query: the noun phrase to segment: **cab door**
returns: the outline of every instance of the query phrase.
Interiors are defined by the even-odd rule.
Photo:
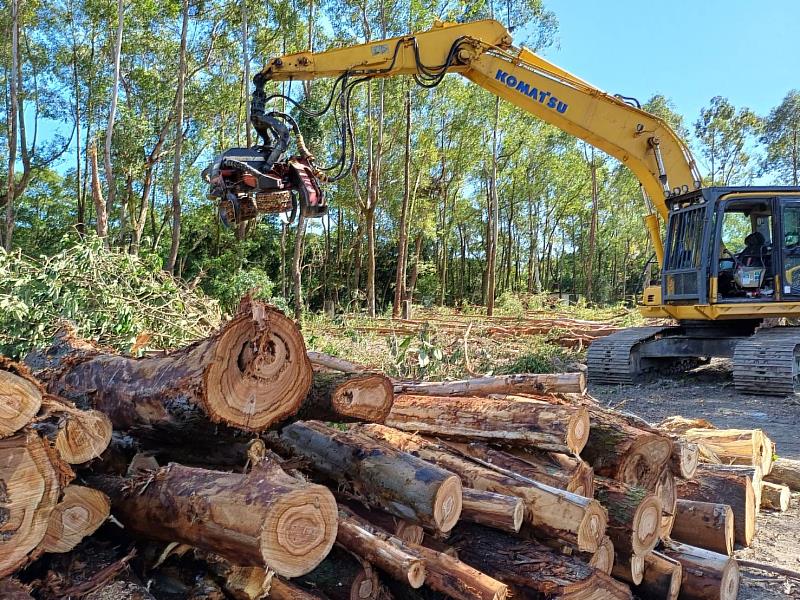
[[[667,235],[662,282],[662,296],[665,301],[683,304],[707,304],[708,300],[710,232],[712,228],[709,224],[713,221],[713,203],[703,201],[701,196],[698,203],[672,210],[669,215],[667,227]]]
[[[780,211],[779,236],[776,240],[776,246],[778,258],[782,298],[800,299],[800,198],[779,198]]]

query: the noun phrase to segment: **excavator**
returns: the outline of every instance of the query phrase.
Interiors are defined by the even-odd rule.
[[[633,99],[608,94],[523,47],[515,47],[507,29],[494,19],[468,23],[437,22],[428,31],[319,52],[300,52],[271,59],[255,77],[250,119],[261,141],[253,148],[235,148],[223,153],[205,173],[224,220],[239,222],[262,212],[284,211],[316,218],[327,210],[321,185],[348,175],[353,162],[353,129],[347,117],[352,91],[362,82],[381,77],[412,76],[420,86],[435,87],[449,72],[459,74],[511,104],[613,156],[633,172],[641,184],[644,219],[661,277],[645,284],[639,308],[644,316],[665,324],[628,328],[593,342],[587,356],[589,380],[601,384],[633,384],[655,373],[668,373],[693,368],[715,357],[732,358],[734,383],[738,392],[767,395],[787,395],[800,391],[800,328],[784,325],[800,315],[800,186],[705,187],[689,148],[664,120],[641,109]],[[289,114],[268,108],[277,98],[306,110],[287,95],[267,95],[266,83],[312,80],[320,78],[336,78],[326,107],[314,117],[333,107],[341,120],[341,156],[332,166],[319,167],[305,145],[296,122]],[[300,154],[285,159],[292,132]]]

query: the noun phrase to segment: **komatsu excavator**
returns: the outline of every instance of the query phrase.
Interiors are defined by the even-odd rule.
[[[251,120],[262,141],[253,148],[228,150],[206,173],[224,219],[239,221],[265,211],[300,209],[307,216],[320,216],[326,210],[319,182],[334,180],[350,173],[345,148],[349,142],[352,162],[353,136],[348,118],[351,92],[358,84],[373,78],[409,75],[426,88],[436,86],[447,73],[457,73],[501,98],[618,159],[636,175],[643,191],[644,220],[660,271],[660,281],[646,284],[639,308],[645,317],[673,319],[677,324],[629,328],[594,342],[588,350],[589,379],[599,383],[634,383],[649,373],[689,368],[716,357],[732,357],[735,387],[745,393],[781,395],[800,391],[800,327],[766,326],[800,316],[800,187],[704,187],[689,148],[663,120],[640,109],[632,99],[607,94],[523,47],[514,47],[508,31],[497,21],[486,20],[463,24],[438,22],[428,31],[316,53],[302,52],[272,59],[255,77]],[[267,105],[278,97],[296,104],[289,96],[265,94],[266,82],[309,80],[327,77],[337,78],[326,109],[334,106],[341,120],[342,152],[330,175],[317,165],[303,143],[297,125],[288,114],[267,110]],[[300,155],[285,160],[290,128],[295,134]]]

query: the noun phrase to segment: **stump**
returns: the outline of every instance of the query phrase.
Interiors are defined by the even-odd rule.
[[[734,513],[730,506],[725,504],[679,499],[676,506],[676,517],[672,532],[672,536],[676,541],[695,546],[726,555],[732,555],[734,547]]]
[[[108,517],[110,513],[110,503],[108,497],[103,493],[94,489],[73,484],[66,487],[62,498],[51,513],[45,535],[41,543],[41,549],[46,552],[53,553],[60,553],[69,552],[86,537],[94,533]]]
[[[383,422],[388,415],[394,401],[394,395],[392,383],[388,377],[377,373],[351,374],[315,372],[313,376],[313,384],[297,416],[301,419],[313,419],[325,421],[345,422],[354,421]]]

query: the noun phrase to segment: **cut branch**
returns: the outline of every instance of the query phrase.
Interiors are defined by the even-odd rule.
[[[421,383],[401,382],[395,383],[395,393],[401,394],[436,396],[477,396],[493,394],[538,393],[573,393],[584,394],[586,390],[586,376],[580,372],[575,373],[545,374],[518,374],[495,376],[487,376],[462,380],[442,382],[427,382]]]
[[[388,415],[394,401],[394,395],[391,380],[382,374],[370,373],[352,375],[333,373],[314,372],[313,384],[298,414],[298,418],[343,422],[354,421],[383,422]]]

